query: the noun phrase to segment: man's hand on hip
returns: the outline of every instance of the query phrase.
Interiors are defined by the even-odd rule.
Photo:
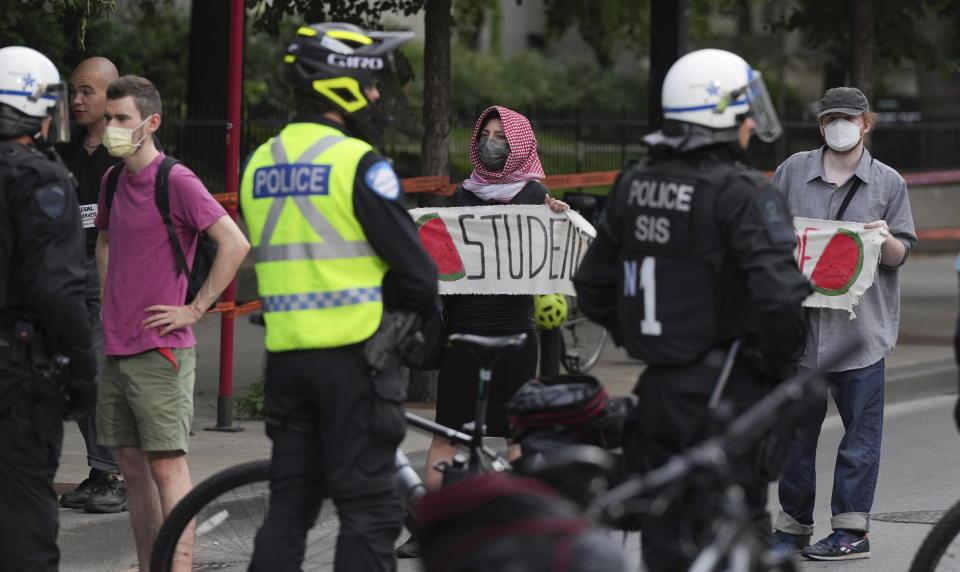
[[[160,335],[165,335],[175,330],[181,329],[192,325],[199,321],[205,312],[194,307],[192,303],[190,305],[178,306],[156,305],[148,307],[144,311],[148,313],[153,312],[155,313],[143,321],[145,329],[164,328],[160,331]]]

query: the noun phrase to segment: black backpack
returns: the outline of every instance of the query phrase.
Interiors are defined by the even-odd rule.
[[[155,202],[164,222],[173,249],[175,263],[179,274],[184,274],[189,278],[185,304],[191,303],[209,275],[217,250],[217,243],[206,233],[201,233],[198,239],[196,252],[192,267],[188,268],[186,256],[178,239],[170,216],[168,186],[169,174],[174,165],[182,163],[171,156],[165,156],[158,168],[155,183]],[[123,162],[110,171],[106,184],[106,205],[109,212],[121,172],[124,167]]]

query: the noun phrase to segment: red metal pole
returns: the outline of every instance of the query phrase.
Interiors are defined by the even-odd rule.
[[[225,185],[225,192],[238,192],[239,188],[241,102],[242,84],[244,15],[244,0],[232,0],[230,14],[230,62],[228,70],[227,123],[227,147]],[[233,364],[235,319],[224,313],[221,318],[220,357],[220,372],[218,397],[217,430],[237,430],[232,424]],[[224,302],[236,301],[236,280],[234,279],[225,290],[222,298]],[[236,206],[230,206],[227,211],[233,219],[237,218]]]

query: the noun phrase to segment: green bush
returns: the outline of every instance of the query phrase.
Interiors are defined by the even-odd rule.
[[[235,410],[239,418],[243,419],[256,420],[263,419],[264,415],[264,401],[265,397],[264,388],[264,383],[262,378],[246,387],[246,394],[236,399],[235,404]]]

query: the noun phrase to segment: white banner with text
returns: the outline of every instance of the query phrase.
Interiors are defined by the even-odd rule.
[[[409,211],[416,224],[421,242],[438,266],[439,294],[541,294],[560,293],[575,295],[571,280],[596,233],[592,225],[574,210],[557,213],[542,205],[497,205],[487,206],[443,208],[417,208]]]

